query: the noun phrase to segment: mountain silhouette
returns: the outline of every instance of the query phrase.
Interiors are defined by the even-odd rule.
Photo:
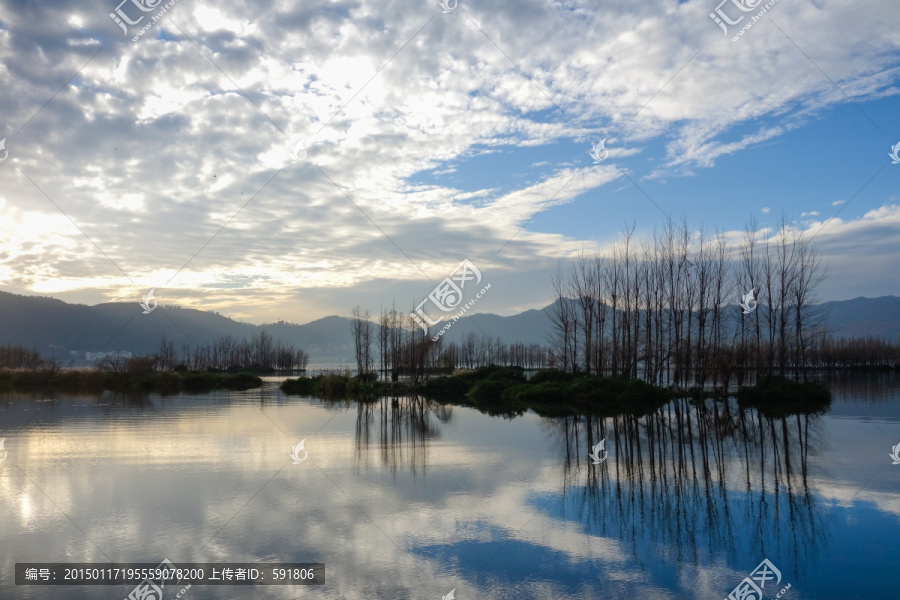
[[[308,351],[311,364],[354,364],[350,318],[332,315],[302,325],[282,321],[258,325],[239,322],[214,312],[160,305],[150,314],[143,314],[137,302],[107,303],[91,306],[67,303],[54,298],[19,295],[0,291],[0,344],[18,344],[33,348],[43,355],[83,364],[87,352],[127,351],[137,355],[155,352],[163,335],[174,343],[177,351],[184,345],[204,344],[219,336],[229,335],[237,339],[249,338],[264,330],[274,338]],[[900,337],[900,298],[893,296],[875,298],[860,297],[849,300],[822,303],[827,315],[825,325],[833,336],[872,336],[897,341]],[[471,334],[498,337],[506,343],[546,344],[551,329],[548,306],[540,310],[528,310],[512,316],[502,316],[486,313],[469,315],[456,322],[444,335],[445,342],[459,341]]]

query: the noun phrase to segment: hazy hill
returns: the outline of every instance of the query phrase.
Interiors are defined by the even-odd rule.
[[[829,331],[838,336],[863,336],[867,334],[896,341],[900,340],[900,298],[893,296],[885,296],[877,298],[858,297],[851,300],[835,302],[826,302],[821,305],[829,312],[828,323]]]
[[[145,316],[136,303],[108,303],[92,306],[69,304],[52,298],[16,295],[0,291],[0,344],[15,343],[33,347],[45,355],[84,360],[86,352],[121,350],[141,354],[154,352],[163,334],[180,348],[182,344],[205,343],[222,334],[244,339],[264,329],[274,337],[309,351],[311,363],[353,363],[353,351],[349,319],[342,316],[329,316],[303,325],[281,322],[259,325],[241,323],[213,312],[162,306]],[[900,298],[893,296],[876,298],[859,298],[822,304],[828,312],[827,325],[834,335],[852,336],[869,334],[900,341]],[[551,329],[548,314],[548,307],[506,317],[490,314],[476,314],[458,321],[445,335],[446,341],[458,341],[471,332],[500,338],[506,342],[545,343]]]

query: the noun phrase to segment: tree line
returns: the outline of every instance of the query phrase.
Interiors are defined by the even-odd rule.
[[[559,267],[551,280],[555,301],[551,306],[551,363],[568,372],[607,373],[659,383],[728,383],[734,375],[740,384],[751,370],[760,375],[781,374],[809,363],[811,345],[825,336],[824,315],[816,303],[816,292],[825,275],[818,252],[807,238],[782,217],[773,229],[761,229],[751,220],[739,240],[672,222],[644,238],[636,238],[633,227],[623,232],[608,253],[576,256],[567,268]]]
[[[868,335],[855,337],[826,337],[815,339],[807,353],[807,365],[814,368],[849,369],[859,368],[864,369],[895,369],[900,368],[900,344],[872,336]]]
[[[223,371],[234,368],[246,368],[255,367],[278,370],[305,370],[309,361],[308,352],[275,339],[264,330],[248,339],[238,340],[230,336],[218,336],[206,344],[182,345],[180,351],[176,351],[175,345],[164,336],[155,355],[157,369],[166,371],[178,369]]]
[[[443,336],[434,341],[411,316],[400,313],[395,307],[383,309],[375,322],[370,311],[357,306],[352,309],[350,322],[357,372],[364,377],[373,377],[378,370],[385,379],[389,376],[394,380],[403,375],[417,381],[425,379],[429,373],[439,369],[451,371],[458,368],[473,368],[492,364],[530,368],[542,368],[549,365],[549,351],[539,344],[505,343],[498,337],[494,338],[470,333],[460,342],[446,342]]]

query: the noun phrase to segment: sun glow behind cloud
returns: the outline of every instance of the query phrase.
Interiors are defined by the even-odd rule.
[[[809,121],[847,101],[776,26],[758,25],[738,43],[722,40],[702,1],[672,5],[660,1],[625,7],[573,5],[571,12],[541,1],[489,7],[464,6],[446,16],[434,8],[363,5],[340,11],[280,6],[261,12],[238,2],[180,4],[137,43],[124,40],[102,10],[50,23],[60,39],[103,39],[104,52],[58,43],[39,33],[33,17],[12,9],[0,32],[6,67],[0,102],[10,134],[53,97],[19,135],[7,137],[12,159],[3,164],[1,237],[9,249],[0,263],[0,278],[10,292],[79,293],[98,302],[132,296],[134,284],[163,286],[181,268],[169,291],[171,300],[200,308],[237,310],[259,321],[275,316],[304,320],[333,313],[341,293],[366,291],[377,280],[404,282],[403,293],[424,294],[465,256],[486,272],[533,272],[527,307],[548,302],[546,275],[559,258],[608,241],[630,220],[646,231],[681,213],[705,227],[739,231],[751,212],[776,215],[785,210],[777,198],[715,214],[667,200],[665,183],[686,176],[712,178],[721,162],[801,134]],[[896,94],[895,17],[878,5],[858,6],[844,0],[819,10],[810,3],[778,4],[778,25],[800,40],[804,49],[858,104]],[[861,196],[820,237],[823,244],[870,226],[896,251],[900,243],[885,196]],[[823,224],[846,200],[807,198],[793,214]],[[603,207],[591,241],[574,232],[589,216],[562,210],[572,205]],[[478,309],[504,313],[525,300],[500,288]],[[210,291],[233,284],[234,276],[253,283],[242,286],[237,305],[222,306]],[[586,151],[606,137],[609,159],[593,165]],[[295,163],[288,152],[302,137],[308,140],[307,156]],[[832,44],[837,35],[856,41],[851,54]],[[835,255],[833,261],[860,262],[860,255]],[[392,299],[380,291],[376,303],[389,304]],[[872,126],[856,113],[859,129]],[[45,80],[28,74],[46,71]]]

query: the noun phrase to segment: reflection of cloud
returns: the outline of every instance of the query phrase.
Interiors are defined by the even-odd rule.
[[[868,502],[874,504],[878,511],[891,514],[900,517],[900,498],[896,493],[882,492],[865,488],[860,491],[860,486],[856,483],[849,482],[845,485],[841,485],[832,480],[820,480],[812,480],[810,484],[815,486],[819,495],[825,500],[829,500],[842,507],[847,508],[863,502]]]
[[[383,455],[393,450],[418,451],[404,430],[394,439],[393,412],[381,424],[383,404],[327,403],[282,397],[272,386],[244,393],[159,399],[139,410],[121,405],[69,410],[16,437],[17,461],[29,477],[0,473],[0,498],[11,510],[0,513],[0,527],[9,543],[43,559],[102,561],[97,546],[114,560],[233,561],[277,560],[326,562],[330,596],[351,599],[409,596],[412,590],[449,589],[448,580],[468,597],[496,597],[497,586],[453,561],[435,560],[433,549],[484,548],[501,550],[507,540],[541,565],[544,558],[568,563],[578,575],[510,583],[552,597],[574,581],[586,597],[598,595],[597,573],[604,576],[604,586],[626,586],[633,597],[662,598],[676,595],[661,584],[660,569],[671,569],[671,556],[689,556],[678,544],[698,543],[700,566],[680,561],[675,585],[697,597],[717,597],[719,581],[740,580],[747,572],[727,569],[722,556],[734,543],[707,531],[708,524],[743,533],[764,522],[769,550],[801,539],[804,553],[820,542],[787,522],[805,518],[806,506],[818,513],[825,497],[849,504],[857,487],[823,477],[815,465],[808,474],[816,491],[808,505],[802,496],[800,455],[823,456],[822,438],[850,448],[822,431],[816,418],[803,429],[813,445],[804,454],[797,448],[760,443],[742,444],[708,435],[691,435],[687,444],[709,444],[716,452],[653,453],[647,436],[676,435],[685,415],[700,423],[697,412],[663,413],[653,435],[646,423],[618,430],[640,432],[639,445],[608,438],[609,461],[601,470],[588,466],[586,436],[578,435],[578,457],[566,464],[564,428],[574,421],[541,418],[531,414],[512,420],[491,419],[467,408],[403,404],[411,418],[420,407],[431,411],[421,429],[423,462],[414,457],[392,465]],[[900,514],[900,500],[881,492],[863,492],[856,499],[873,500],[893,515]],[[305,436],[310,455],[303,468],[290,468],[289,447]],[[795,483],[793,501],[804,505],[798,512],[787,507],[786,465]],[[360,432],[359,407],[371,408],[372,432]],[[696,526],[687,542],[678,535],[686,522]],[[773,429],[759,427],[760,435],[785,435],[777,422]],[[695,484],[712,475],[717,481],[704,491]],[[645,462],[637,470],[631,448],[638,448]],[[312,597],[324,597],[324,590],[303,590]],[[636,544],[623,531],[638,531]],[[792,419],[787,434],[799,435]],[[273,598],[290,590],[270,589]],[[654,438],[665,448],[673,440]],[[632,528],[639,513],[643,527]],[[71,525],[64,513],[88,535]],[[490,567],[503,570],[502,560]]]

